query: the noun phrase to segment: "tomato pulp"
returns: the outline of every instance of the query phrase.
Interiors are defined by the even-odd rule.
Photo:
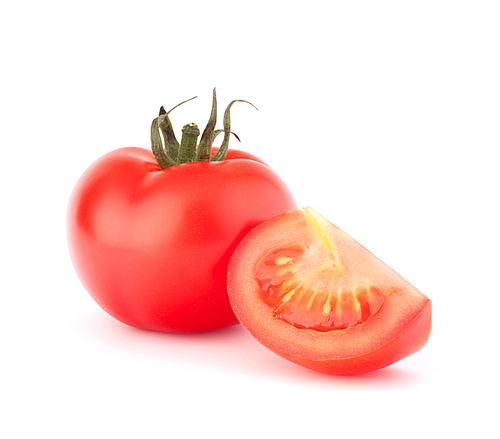
[[[417,351],[426,344],[431,329],[431,301],[389,267],[345,233],[309,207],[286,212],[257,226],[240,243],[230,261],[228,275],[228,291],[232,307],[241,324],[262,344],[277,354],[291,361],[314,370],[334,374],[355,374],[369,372],[389,365]]]
[[[151,151],[141,148],[129,147],[110,152],[93,163],[80,178],[71,196],[67,218],[67,232],[70,254],[78,276],[89,293],[104,310],[123,323],[145,329],[173,332],[189,332],[204,331],[238,324],[228,300],[226,278],[229,259],[240,240],[253,228],[262,222],[296,206],[294,199],[285,184],[270,167],[253,155],[237,150],[228,150],[225,160],[191,162],[161,169]],[[212,156],[218,151],[213,147]]]

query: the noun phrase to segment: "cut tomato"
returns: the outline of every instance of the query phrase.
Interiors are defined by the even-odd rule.
[[[428,298],[357,242],[311,208],[292,210],[268,220],[253,229],[240,243],[230,261],[228,275],[228,292],[232,308],[241,324],[261,343],[275,353],[293,362],[317,371],[334,374],[355,374],[373,371],[394,363],[421,349],[427,341],[431,330],[431,303]]]

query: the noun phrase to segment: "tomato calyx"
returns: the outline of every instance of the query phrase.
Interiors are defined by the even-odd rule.
[[[151,137],[152,151],[161,169],[165,169],[174,166],[178,164],[197,161],[223,161],[226,157],[229,145],[229,140],[232,133],[239,140],[238,136],[231,132],[230,125],[230,110],[233,104],[237,102],[242,102],[250,104],[257,109],[254,105],[247,101],[243,100],[233,100],[227,107],[224,114],[222,130],[215,130],[217,115],[217,110],[216,89],[214,88],[213,93],[212,108],[209,120],[203,132],[199,145],[197,146],[197,140],[200,134],[197,124],[193,123],[185,125],[182,129],[182,136],[180,144],[177,140],[170,120],[168,116],[174,109],[183,104],[196,98],[194,97],[180,103],[167,112],[162,105],[160,109],[158,117],[153,120],[151,127]],[[222,131],[224,134],[224,138],[220,147],[216,154],[211,159],[213,141]],[[163,140],[165,143],[165,148],[163,145]]]

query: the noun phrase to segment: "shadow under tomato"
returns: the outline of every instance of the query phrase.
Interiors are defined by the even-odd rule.
[[[94,340],[106,344],[106,348],[124,353],[132,353],[135,357],[139,355],[155,361],[184,363],[244,375],[267,379],[311,386],[366,390],[372,388],[397,388],[418,385],[423,381],[423,377],[398,365],[394,365],[367,374],[348,376],[325,375],[294,364],[276,355],[261,345],[249,335],[241,325],[207,332],[188,334],[176,334],[142,330],[122,324],[102,312],[98,312],[91,315],[82,325],[86,335]]]

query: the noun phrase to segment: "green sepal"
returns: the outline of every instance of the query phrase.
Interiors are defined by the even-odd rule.
[[[229,140],[231,133],[230,127],[231,123],[230,118],[230,109],[232,105],[236,102],[242,102],[247,103],[251,105],[257,109],[254,105],[247,101],[243,100],[233,100],[228,106],[225,111],[223,125],[224,123],[224,138],[222,144],[220,148],[217,152],[212,159],[212,161],[221,161],[225,159],[227,152],[229,144]]]
[[[173,166],[177,164],[171,157],[169,157],[163,148],[163,144],[159,130],[159,117],[153,120],[151,127],[151,137],[152,151],[154,155],[156,160],[161,168],[161,169],[165,169],[169,167]]]
[[[209,161],[211,157],[211,153],[214,136],[214,131],[216,123],[217,115],[216,89],[214,87],[213,93],[212,108],[209,120],[203,133],[197,150],[196,155],[195,161]]]

